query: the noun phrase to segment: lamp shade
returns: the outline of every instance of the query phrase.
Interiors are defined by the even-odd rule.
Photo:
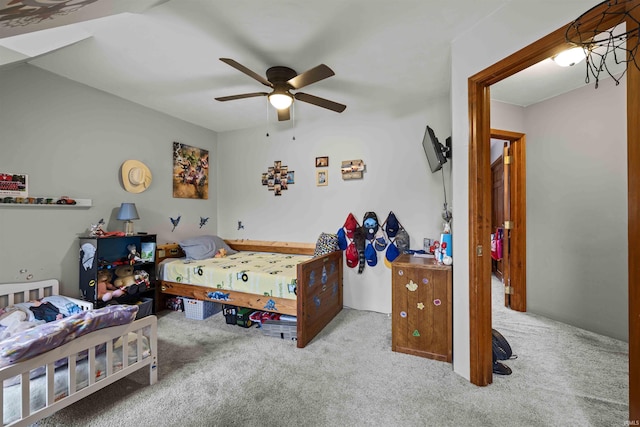
[[[136,207],[134,203],[122,203],[119,211],[117,217],[118,220],[122,220],[126,221],[133,220],[139,220],[139,215],[137,211]]]

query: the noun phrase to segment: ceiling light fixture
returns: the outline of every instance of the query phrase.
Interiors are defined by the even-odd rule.
[[[582,47],[575,47],[559,53],[551,58],[558,66],[565,67],[572,66],[579,63],[586,58],[586,53]]]
[[[285,90],[280,89],[276,89],[275,91],[268,96],[269,101],[277,110],[286,109],[290,107],[293,101],[293,96]]]

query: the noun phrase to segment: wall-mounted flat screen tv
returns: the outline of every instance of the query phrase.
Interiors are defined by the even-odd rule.
[[[445,155],[447,150],[438,140],[433,130],[427,125],[422,143],[430,168],[432,173],[436,172],[441,169],[443,165],[447,162],[447,156]]]

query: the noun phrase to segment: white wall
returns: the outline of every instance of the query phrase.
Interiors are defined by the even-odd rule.
[[[496,101],[491,101],[491,128],[494,129],[504,130],[524,133],[524,108],[522,107]],[[503,149],[505,141],[491,139],[491,146],[490,157],[491,165],[499,157],[503,154]]]
[[[0,239],[4,252],[0,259],[0,282],[23,281],[31,274],[33,279],[60,278],[64,294],[78,296],[78,238],[102,217],[106,220],[109,230],[122,230],[123,223],[114,219],[121,202],[135,202],[141,219],[135,222],[136,231],[157,232],[159,242],[176,241],[179,236],[198,232],[199,216],[210,216],[206,230],[215,233],[217,224],[216,185],[210,185],[209,200],[172,199],[172,141],[181,142],[210,150],[211,159],[217,158],[215,133],[60,77],[29,65],[21,66],[0,72],[0,171],[29,174],[29,195],[58,197],[63,195],[93,200],[93,208],[87,209],[4,207],[0,204]],[[120,166],[126,159],[137,159],[148,165],[154,177],[151,187],[143,193],[134,194],[124,191],[120,179]],[[182,214],[182,221],[176,233],[172,233],[169,217]],[[215,162],[212,167],[212,177],[216,177]]]
[[[542,0],[534,2],[508,2],[504,7],[480,22],[466,33],[457,38],[452,45],[452,81],[451,94],[452,116],[452,128],[454,151],[457,155],[452,177],[453,191],[453,202],[458,213],[468,212],[468,155],[469,143],[468,90],[468,78],[524,47],[570,22],[582,13],[599,2],[591,0],[577,1],[562,1]],[[453,237],[454,259],[454,351],[454,370],[466,378],[470,377],[469,332],[469,276],[468,263],[469,251],[468,216],[459,214],[456,219],[456,232]]]
[[[271,125],[269,138],[265,138],[265,127],[219,134],[219,157],[225,160],[219,166],[219,231],[223,237],[310,242],[315,242],[321,232],[336,233],[351,211],[361,224],[365,212],[374,211],[382,223],[390,211],[394,212],[411,237],[411,247],[421,249],[423,237],[438,237],[442,227],[441,212],[444,200],[441,174],[430,173],[421,142],[427,123],[432,127],[441,141],[450,135],[447,98],[428,101],[411,115],[399,117],[372,114],[360,115],[348,109],[342,114],[329,117],[326,121],[307,123],[298,119],[292,131],[289,123],[279,130]],[[390,270],[382,261],[383,253],[379,253],[379,264],[375,267],[366,267],[362,275],[345,266],[344,302],[349,307],[386,313],[391,312],[391,289]],[[261,174],[278,159],[295,172],[295,183],[279,197],[260,183]],[[362,180],[342,181],[340,170],[341,160],[363,159],[367,167]],[[315,160],[317,156],[329,156],[328,186],[315,186]],[[445,167],[446,183],[450,185],[450,166]],[[237,230],[238,219],[246,226],[243,230]]]
[[[530,312],[539,314],[601,334],[628,341],[628,288],[627,199],[626,78],[617,86],[611,77],[600,81],[598,90],[590,85],[526,108],[525,115],[527,142],[527,308]]]

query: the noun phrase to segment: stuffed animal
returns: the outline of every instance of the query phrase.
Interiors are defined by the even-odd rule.
[[[134,264],[135,262],[139,262],[143,260],[140,257],[140,253],[138,252],[135,244],[130,244],[127,246],[128,254],[127,259],[130,264]]]
[[[129,265],[124,265],[116,268],[115,271],[116,278],[113,282],[114,285],[119,288],[126,291],[129,294],[134,294],[138,292],[138,287],[136,283],[133,266]]]
[[[99,270],[98,273],[98,281],[97,285],[98,293],[98,298],[105,302],[110,300],[115,297],[123,296],[123,291],[116,286],[111,282],[111,272],[108,270]]]
[[[226,257],[227,253],[226,249],[222,248],[214,255],[214,258],[221,258]]]

